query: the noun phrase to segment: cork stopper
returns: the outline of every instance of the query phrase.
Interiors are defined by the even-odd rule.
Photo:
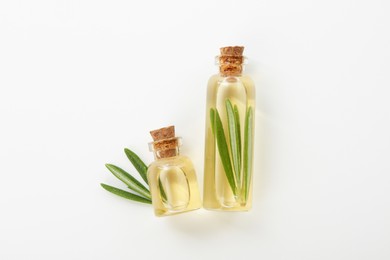
[[[159,141],[165,139],[167,139],[175,137],[175,130],[174,126],[170,126],[166,127],[155,130],[150,131],[150,133],[154,141]]]
[[[177,155],[177,148],[179,145],[179,138],[175,137],[175,130],[174,126],[170,126],[166,127],[155,130],[150,131],[150,133],[154,141],[154,142],[150,143],[150,147],[152,151],[156,152],[156,157],[161,158],[173,157],[173,156]]]
[[[229,46],[225,47],[221,47],[220,50],[222,56],[241,56],[243,55],[244,47],[242,46]]]
[[[229,76],[238,75],[242,73],[244,60],[245,57],[243,55],[244,47],[242,46],[226,46],[228,47],[224,47],[220,48],[219,64],[220,73],[225,76]]]

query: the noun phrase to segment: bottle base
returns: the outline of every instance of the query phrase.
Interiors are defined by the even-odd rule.
[[[203,205],[203,208],[207,210],[214,211],[232,212],[246,212],[250,210],[251,208],[251,206],[242,206],[226,207],[221,205],[217,206],[213,206]]]
[[[168,216],[176,215],[188,212],[197,210],[201,208],[201,206],[198,207],[184,210],[179,211],[167,210],[158,210],[158,209],[154,211],[154,212],[157,217],[161,217]]]

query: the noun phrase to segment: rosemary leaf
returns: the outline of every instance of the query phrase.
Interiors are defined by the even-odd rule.
[[[245,120],[244,146],[243,162],[244,180],[244,190],[245,200],[247,200],[249,192],[252,168],[253,143],[253,112],[252,107],[248,107]]]
[[[211,108],[210,111],[210,116],[211,126],[213,134],[215,134],[215,109]]]
[[[238,140],[238,142],[239,166],[238,168],[241,170],[241,156],[242,151],[241,138],[241,130],[240,119],[238,110],[237,105],[234,105],[234,112],[236,125]]]
[[[101,183],[101,186],[106,190],[114,194],[122,197],[127,199],[143,203],[150,204],[151,204],[151,200],[137,195],[123,190],[119,189],[103,183]]]
[[[135,168],[138,172],[144,181],[148,184],[147,173],[147,169],[148,169],[146,165],[134,152],[127,148],[125,148],[124,151],[126,155]]]
[[[128,173],[122,169],[114,165],[110,164],[106,164],[106,166],[112,173],[115,176],[123,182],[132,190],[144,196],[149,199],[151,199],[151,196],[149,190],[138,181],[132,176]]]
[[[240,178],[240,158],[239,141],[240,137],[239,134],[239,130],[237,129],[237,125],[235,113],[231,102],[229,99],[226,99],[226,102],[225,102],[227,114],[229,135],[231,154],[233,161],[233,166],[237,183],[239,184],[241,183]]]
[[[219,115],[218,110],[215,110],[215,135],[217,142],[218,149],[220,156],[222,164],[224,168],[227,179],[230,186],[234,195],[236,195],[236,184],[235,182],[233,170],[231,165],[231,161],[224,131],[221,119]]]
[[[160,194],[162,198],[163,202],[167,202],[167,197],[163,186],[160,177],[159,180],[159,188]]]

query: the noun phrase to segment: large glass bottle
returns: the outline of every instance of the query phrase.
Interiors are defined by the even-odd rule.
[[[244,47],[237,46],[231,47],[221,47],[221,55],[216,58],[220,73],[213,76],[209,79],[207,93],[204,173],[204,192],[203,205],[205,209],[235,211],[241,211],[250,210],[252,203],[252,182],[253,162],[255,95],[254,84],[250,77],[242,73],[246,58],[242,55]]]
[[[154,142],[149,144],[150,150],[154,152],[155,160],[148,168],[147,175],[151,193],[154,210],[157,216],[164,216],[176,214],[197,209],[201,207],[201,203],[195,171],[191,160],[187,157],[179,154],[179,147],[181,144],[181,138],[175,136],[173,126],[151,131]]]

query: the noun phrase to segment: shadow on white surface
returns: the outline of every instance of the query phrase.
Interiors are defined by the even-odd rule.
[[[202,209],[191,212],[164,218],[169,226],[174,230],[181,233],[186,233],[199,238],[205,237],[229,231],[238,229],[242,231],[256,232],[256,231],[261,223],[261,204],[263,191],[265,168],[263,162],[263,158],[265,147],[263,147],[265,144],[264,139],[264,115],[258,108],[256,111],[256,143],[254,159],[255,166],[254,171],[254,177],[253,206],[251,210],[247,212],[233,212],[209,211]]]
[[[202,209],[197,211],[185,214],[174,216],[167,218],[167,224],[174,230],[181,233],[185,233],[198,238],[203,238],[224,233],[232,229],[249,230],[253,229],[255,225],[259,225],[256,220],[260,220],[260,218],[256,216],[257,212],[253,211],[247,212],[227,212],[207,211]]]

